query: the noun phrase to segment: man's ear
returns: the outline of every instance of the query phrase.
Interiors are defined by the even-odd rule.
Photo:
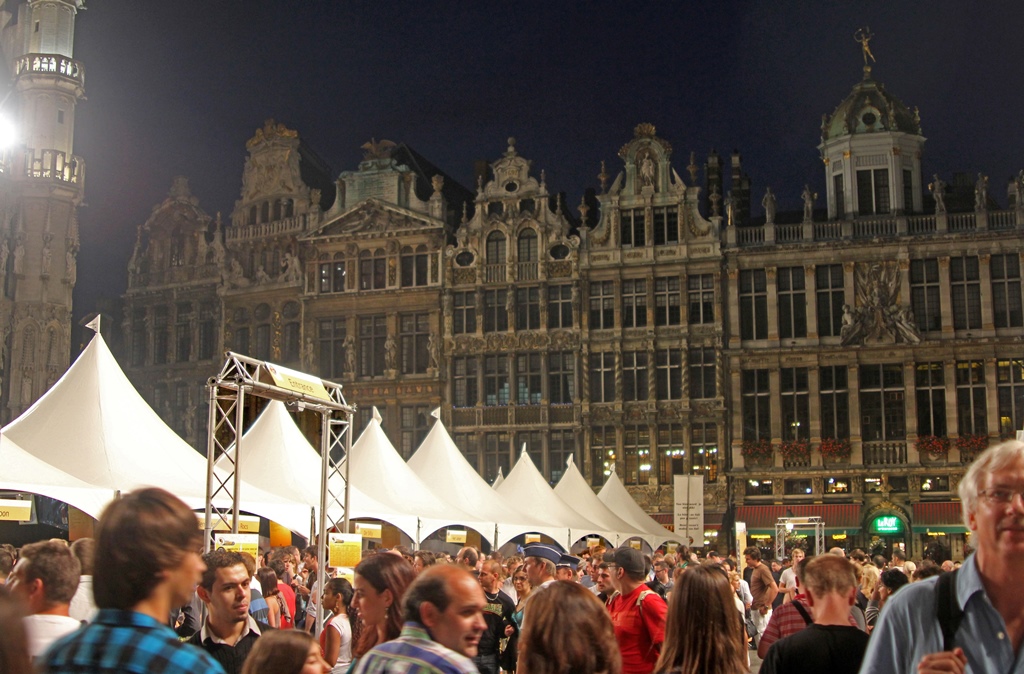
[[[201,585],[197,585],[196,591],[199,597],[203,603],[211,604],[210,592],[205,588]]]
[[[848,605],[852,606],[856,604],[856,598],[858,587],[854,585],[849,591],[847,597]]]
[[[423,602],[420,606],[420,621],[429,629],[435,626],[439,621],[441,613],[436,606],[429,602]]]

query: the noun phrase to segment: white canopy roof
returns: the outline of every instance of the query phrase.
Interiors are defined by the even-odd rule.
[[[546,520],[529,522],[514,504],[510,503],[499,493],[492,489],[469,463],[453,441],[439,419],[407,464],[423,481],[437,497],[452,502],[469,505],[477,517],[495,522],[497,529],[497,539],[494,545],[498,548],[518,535],[531,532],[544,534],[556,539],[563,537],[566,530]]]
[[[53,387],[17,419],[0,431],[3,456],[16,455],[18,447],[42,462],[76,478],[87,485],[105,491],[104,502],[109,501],[118,491],[126,492],[147,486],[157,486],[172,492],[194,508],[206,507],[207,461],[174,433],[144,401],[120,369],[101,336],[97,334],[76,361]],[[243,481],[241,487],[242,509],[267,517],[298,531],[308,528],[309,510],[250,486]],[[10,474],[5,470],[5,481],[42,482],[42,476]],[[83,509],[91,515],[98,515],[96,509]],[[61,476],[50,473],[50,477],[60,480]],[[66,501],[58,494],[47,494]]]
[[[575,465],[573,457],[569,456],[566,470],[554,488],[554,492],[564,501],[605,529],[616,531],[619,535],[618,540],[613,542],[620,545],[631,537],[641,537],[645,533],[634,525],[623,520],[617,514],[601,501]]]
[[[597,534],[612,542],[616,540],[617,532],[605,528],[587,519],[554,492],[537,469],[525,450],[509,474],[496,489],[525,516],[538,521],[546,520],[564,528],[563,536],[553,538],[568,551],[575,541],[590,534]]]
[[[499,467],[498,474],[495,479],[491,485],[491,488],[496,490],[497,488],[504,480],[503,470],[502,467]]]
[[[434,531],[446,526],[459,525],[473,528],[493,544],[494,522],[469,514],[451,503],[448,498],[436,495],[400,456],[380,427],[380,417],[375,408],[373,417],[351,448],[350,482],[367,490],[375,499],[388,508],[390,513],[405,513],[401,524],[392,517],[382,517],[405,531],[418,543]],[[476,509],[478,503],[466,503],[467,508]]]
[[[0,489],[27,492],[47,496],[68,503],[97,519],[104,507],[113,497],[111,490],[94,487],[83,481],[37,458],[20,447],[6,436],[0,436],[0,464],[2,471],[0,478]]]
[[[628,492],[613,469],[605,484],[598,494],[598,498],[611,510],[617,514],[620,518],[634,526],[636,530],[643,532],[642,538],[650,544],[652,548],[656,548],[666,541],[682,542],[680,538],[662,526],[647,514],[636,502]]]

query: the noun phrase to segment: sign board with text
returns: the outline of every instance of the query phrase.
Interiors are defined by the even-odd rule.
[[[15,499],[0,499],[0,521],[15,521],[19,522],[30,521],[32,514],[32,507],[33,501],[30,499],[25,500]]]
[[[358,565],[362,558],[362,536],[357,534],[328,533],[328,539],[329,549],[328,566],[353,568]]]
[[[355,525],[356,533],[367,539],[380,540],[382,536],[382,525],[369,523],[357,522]]]
[[[467,530],[460,530],[448,529],[446,533],[446,543],[465,544],[466,542],[467,534]]]
[[[239,533],[252,534],[259,534],[260,524],[260,517],[247,515],[239,515]],[[211,519],[214,532],[230,532],[230,523],[217,516],[214,514]],[[197,513],[198,525],[200,529],[205,529],[205,513]]]
[[[222,548],[228,551],[237,552],[245,552],[251,554],[254,558],[258,558],[259,548],[259,534],[244,534],[214,533],[214,549]]]
[[[685,539],[689,545],[702,546],[704,539],[704,475],[674,475],[674,532]]]
[[[287,368],[267,362],[266,367],[267,371],[271,376],[276,386],[294,392],[329,401],[330,397],[321,379],[309,374]]]

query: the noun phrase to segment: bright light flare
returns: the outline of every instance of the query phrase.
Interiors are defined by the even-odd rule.
[[[16,144],[18,132],[16,125],[5,115],[0,115],[0,151],[8,149]]]

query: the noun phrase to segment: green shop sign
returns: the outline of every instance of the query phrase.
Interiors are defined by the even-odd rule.
[[[872,522],[871,527],[871,532],[877,534],[893,534],[902,533],[904,529],[902,520],[898,517],[894,515],[884,515],[876,517]]]

